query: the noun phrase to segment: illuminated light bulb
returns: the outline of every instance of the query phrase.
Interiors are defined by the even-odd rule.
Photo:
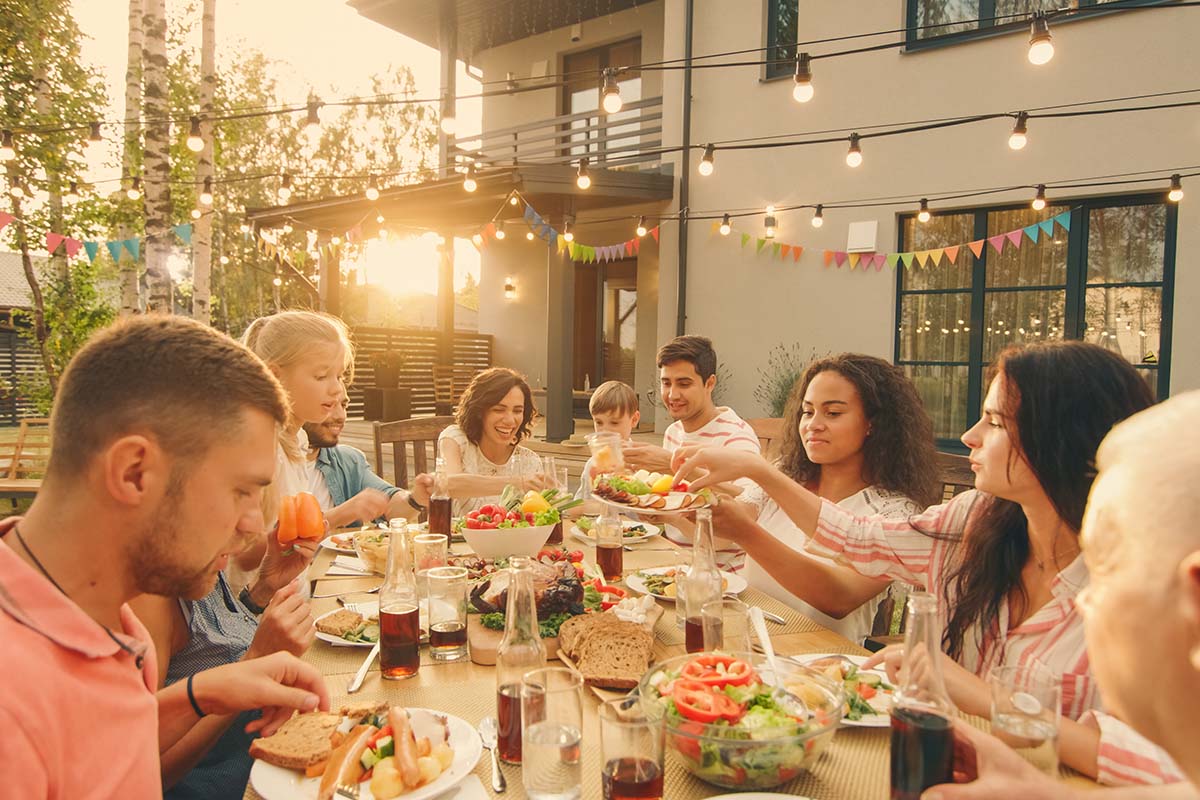
[[[242,222],[239,226],[239,231],[244,234],[250,232],[250,225],[246,222]]]
[[[636,234],[639,238],[643,237],[647,234],[648,230],[646,227],[645,218],[644,216],[640,216],[638,222],[636,229]]]
[[[965,332],[969,332],[970,331],[970,327],[965,326],[961,329]]]
[[[320,101],[314,98],[309,100],[307,104],[307,115],[304,127],[304,133],[310,145],[314,147],[318,144],[321,132],[320,125],[319,109],[321,104]]]
[[[377,237],[380,242],[387,241],[388,237],[388,231],[385,227],[381,227],[378,232]]]
[[[201,205],[208,206],[213,206],[213,181],[211,177],[206,177],[203,183],[203,187],[198,199]]]
[[[291,176],[285,172],[282,176],[280,185],[277,192],[278,200],[280,204],[285,205],[289,203],[292,193],[292,187]]]
[[[506,233],[504,229],[504,225],[503,221],[497,222],[495,233],[495,239],[503,241],[506,237]]]
[[[818,204],[815,210],[811,223],[814,228],[818,228],[822,227],[824,222],[823,217],[823,205]]]
[[[942,334],[948,334],[950,333],[949,329],[943,327],[943,328],[940,329]]]
[[[768,207],[768,212],[764,220],[765,230],[764,238],[769,239],[775,238],[776,232],[776,219],[774,215],[774,206]]]
[[[338,246],[343,242],[340,236],[335,235],[331,237],[330,241],[333,246]]]
[[[1039,11],[1034,14],[1031,24],[1031,32],[1029,42],[1028,59],[1031,64],[1040,66],[1049,62],[1053,57],[1055,52],[1047,18],[1045,12]]]
[[[282,227],[282,231],[284,234],[288,234],[292,233],[294,229],[290,222],[285,222]]]
[[[575,237],[573,233],[570,229],[570,223],[564,222],[562,235],[565,242],[573,242]]]
[[[444,115],[441,120],[440,125],[442,132],[449,136],[453,136],[455,134],[457,127],[457,123],[456,118],[452,115]]]
[[[69,203],[76,203],[80,198],[78,184],[76,181],[70,181],[69,186],[64,198]]]
[[[365,193],[366,199],[373,202],[379,199],[380,193],[377,182],[377,180],[373,175],[368,180],[368,184]]]
[[[1184,196],[1181,180],[1181,175],[1175,174],[1171,176],[1170,189],[1168,193],[1168,199],[1173,202],[1180,202]]]
[[[1010,149],[1015,150],[1021,150],[1026,146],[1027,140],[1028,116],[1026,112],[1019,112],[1008,142]]]
[[[510,300],[516,298],[517,292],[515,283],[515,279],[510,276],[505,278],[504,287],[504,297]]]
[[[928,205],[928,199],[920,199],[920,209],[917,217],[920,222],[927,223],[931,218],[931,214]]]
[[[965,321],[962,319],[958,319],[957,321],[957,325],[961,326],[963,325]]]
[[[200,117],[194,115],[190,117],[189,133],[186,141],[186,145],[189,150],[194,153],[200,153],[204,148],[204,142],[201,134]]]
[[[127,198],[132,201],[138,201],[141,197],[141,181],[139,177],[133,177],[129,187],[126,192]]]
[[[201,210],[198,208],[193,208],[190,213],[191,218],[194,220],[198,220],[201,218],[202,214]]]
[[[518,195],[514,194],[509,198],[510,205],[514,206],[518,206],[520,201]]]
[[[476,191],[478,185],[475,176],[475,168],[473,164],[469,164],[463,182],[463,186],[464,190],[470,193]]]
[[[727,237],[731,231],[730,217],[729,214],[724,214],[719,229],[720,234]]]
[[[590,188],[592,181],[588,172],[587,159],[580,159],[578,166],[576,183],[579,190],[586,190]]]
[[[1019,327],[1021,328],[1018,328],[1019,333],[1023,335],[1027,332],[1026,331],[1024,327]]]
[[[611,69],[605,69],[604,74],[602,94],[602,106],[606,113],[613,114],[620,112],[623,106],[623,101],[621,97],[618,83],[615,76],[615,72]]]
[[[812,85],[812,77],[810,56],[806,51],[798,54],[792,94],[795,101],[801,103],[808,103],[814,97],[814,89]]]
[[[16,159],[16,153],[13,140],[13,133],[9,130],[3,130],[0,134],[0,162],[8,162]]]
[[[1039,184],[1036,188],[1036,195],[1031,204],[1032,209],[1038,211],[1045,209],[1047,205],[1046,190],[1045,185]]]
[[[532,231],[528,231],[526,234],[526,239],[529,241],[533,241],[535,237],[535,235]]]
[[[222,255],[219,259],[219,263],[224,266],[229,264],[230,260],[228,256]]]
[[[860,144],[860,137],[856,132],[850,135],[849,144],[849,148],[845,160],[847,165],[852,168],[857,168],[863,163],[863,156]]]
[[[276,288],[282,286],[282,279],[277,276],[273,278],[272,283]]]
[[[476,247],[481,247],[483,244],[483,238],[481,234],[477,233],[472,236],[472,241]]]
[[[101,123],[97,121],[90,122],[90,131],[87,143],[90,150],[97,148],[102,144],[103,140],[101,133]]]
[[[376,216],[375,220],[378,224],[382,225],[385,221],[384,216],[380,213]]]
[[[714,162],[715,148],[713,144],[707,144],[704,149],[704,153],[698,167],[699,174],[706,177],[712,175],[714,168]]]

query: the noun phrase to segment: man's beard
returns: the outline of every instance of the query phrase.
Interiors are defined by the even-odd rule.
[[[305,425],[304,429],[308,437],[310,447],[317,448],[328,448],[336,446],[339,441],[340,434],[332,434],[322,425]]]
[[[143,593],[194,600],[201,599],[214,589],[217,572],[214,568],[215,557],[202,567],[198,568],[176,562],[180,551],[179,542],[188,533],[181,531],[176,521],[183,498],[183,487],[181,477],[173,475],[164,498],[141,534],[135,538],[129,550],[130,567],[136,586]]]

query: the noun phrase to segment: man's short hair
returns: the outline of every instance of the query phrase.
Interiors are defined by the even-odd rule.
[[[258,409],[282,424],[287,418],[288,402],[281,386],[259,358],[228,336],[200,323],[177,316],[151,315],[120,321],[93,336],[71,361],[61,378],[51,419],[51,450],[48,468],[49,475],[78,475],[116,438],[136,432],[152,435],[169,456],[186,461],[202,456],[215,442],[237,436],[239,414],[246,408]]]
[[[634,389],[621,381],[606,381],[598,386],[594,391],[589,403],[589,410],[592,416],[602,413],[616,413],[622,416],[630,416],[639,411],[639,404],[637,395]]]
[[[709,377],[715,374],[717,369],[717,358],[710,339],[706,337],[693,335],[683,335],[675,338],[661,347],[657,354],[657,366],[660,368],[668,364],[680,361],[686,361],[692,364],[702,381],[707,381]]]

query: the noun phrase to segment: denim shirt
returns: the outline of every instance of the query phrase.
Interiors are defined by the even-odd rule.
[[[336,445],[332,447],[319,449],[316,461],[316,468],[323,475],[330,493],[334,506],[340,505],[367,488],[374,489],[385,493],[390,498],[402,490],[390,484],[375,474],[370,468],[364,454],[356,448],[346,445]]]

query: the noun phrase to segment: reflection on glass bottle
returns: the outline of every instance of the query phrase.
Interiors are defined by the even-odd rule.
[[[512,557],[509,563],[507,597],[504,635],[498,650],[496,667],[498,738],[498,754],[505,763],[520,764],[522,751],[521,706],[522,678],[526,672],[546,666],[546,651],[539,632],[534,593],[531,559],[524,557]]]
[[[686,648],[689,653],[703,651],[703,634],[702,609],[706,603],[720,599],[722,595],[722,577],[715,560],[711,511],[706,508],[696,511],[696,530],[693,546],[693,556],[691,566],[685,575],[676,577],[677,595],[677,612],[684,620]]]
[[[420,666],[419,651],[420,630],[418,594],[409,549],[407,531],[401,529],[390,532],[386,580],[380,591],[380,661],[382,676],[387,679],[402,679],[416,675]]]

